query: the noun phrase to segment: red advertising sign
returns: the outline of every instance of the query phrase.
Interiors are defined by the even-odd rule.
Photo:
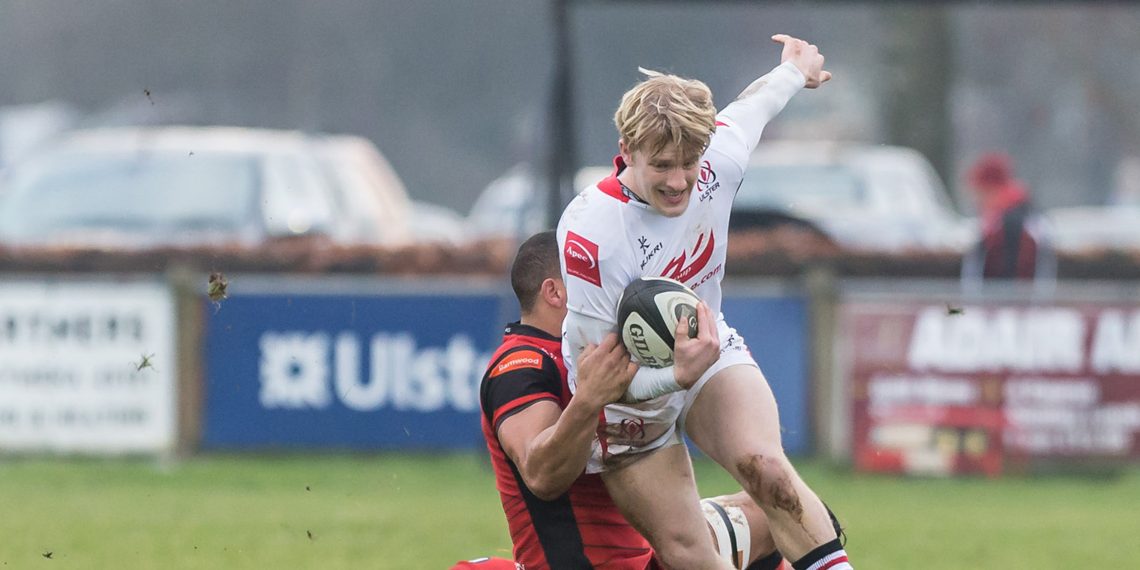
[[[1140,460],[1140,307],[1090,304],[948,306],[944,304],[855,302],[841,306],[839,336],[849,349],[842,352],[851,394],[852,449],[856,467],[863,470],[922,473],[981,473],[996,475],[1009,467],[1039,460],[1059,461],[1097,459]]]

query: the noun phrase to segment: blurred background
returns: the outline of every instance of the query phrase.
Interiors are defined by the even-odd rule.
[[[722,106],[776,61],[779,51],[768,39],[777,30],[818,43],[837,79],[828,89],[796,99],[767,134],[774,138],[838,139],[914,146],[928,157],[951,188],[957,188],[961,170],[979,153],[995,149],[1010,151],[1043,206],[1100,205],[1134,198],[1127,171],[1140,154],[1140,73],[1135,72],[1140,12],[1126,3],[977,4],[973,3],[720,3],[569,1],[400,2],[333,0],[317,4],[295,0],[232,2],[9,0],[0,5],[0,51],[3,159],[9,163],[41,138],[66,127],[165,123],[222,124],[362,135],[379,146],[415,197],[466,213],[483,187],[517,163],[544,163],[558,60],[564,56],[570,63],[574,151],[581,165],[607,164],[616,145],[610,118],[620,94],[638,79],[637,65],[706,80]],[[558,46],[555,10],[565,10],[566,45]]]
[[[763,365],[780,402],[785,446],[851,521],[852,553],[876,567],[1028,567],[1008,552],[1037,552],[1033,568],[1132,561],[1120,533],[1140,495],[1140,287],[1140,6],[1125,2],[700,2],[633,0],[464,1],[302,0],[0,0],[0,481],[0,506],[12,510],[0,559],[17,567],[59,559],[84,567],[354,567],[378,559],[382,568],[432,568],[509,547],[478,429],[478,382],[505,323],[519,315],[505,277],[518,240],[547,227],[574,192],[606,176],[617,145],[611,114],[640,66],[704,80],[722,107],[780,60],[775,32],[817,43],[835,78],[820,90],[801,92],[767,128],[734,209],[725,306]],[[449,520],[447,546],[407,549],[425,533],[441,532],[438,519],[408,513],[456,508],[473,509],[478,526]],[[981,182],[994,180],[1029,197],[1030,210],[991,209]],[[163,518],[127,510],[135,484],[157,494]],[[1015,272],[993,274],[990,255],[1016,260]],[[335,491],[318,503],[305,494],[316,480]],[[235,529],[228,518],[256,512],[263,517]],[[918,515],[908,504],[955,515]],[[375,544],[374,528],[394,538]]]

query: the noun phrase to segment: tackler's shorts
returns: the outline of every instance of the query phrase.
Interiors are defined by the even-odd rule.
[[[757,365],[740,334],[727,325],[721,313],[716,321],[721,345],[720,357],[690,389],[668,394],[638,404],[612,404],[605,407],[591,456],[587,464],[586,473],[596,473],[619,468],[635,461],[651,451],[682,442],[680,429],[684,418],[697,396],[710,379],[723,369],[737,365]]]

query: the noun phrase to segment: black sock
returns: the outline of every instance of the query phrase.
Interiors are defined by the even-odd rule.
[[[807,570],[820,561],[833,554],[844,550],[838,538],[817,547],[801,558],[792,563],[794,570]]]
[[[772,554],[756,560],[751,564],[747,566],[744,570],[776,570],[784,560],[779,551],[774,551]]]

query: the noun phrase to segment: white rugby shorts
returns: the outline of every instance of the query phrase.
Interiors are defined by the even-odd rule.
[[[657,398],[635,404],[610,404],[603,409],[604,421],[600,421],[591,456],[586,467],[586,473],[598,473],[619,468],[632,462],[655,450],[682,442],[681,432],[684,418],[701,390],[713,376],[727,367],[742,364],[758,367],[741,335],[725,323],[723,315],[718,315],[717,324],[721,347],[720,357],[690,389],[663,395]]]

